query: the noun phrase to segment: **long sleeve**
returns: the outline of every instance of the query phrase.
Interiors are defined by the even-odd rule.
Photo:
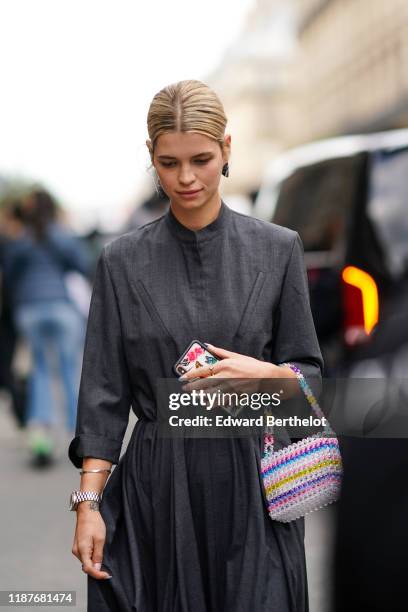
[[[131,403],[131,391],[126,360],[124,352],[118,303],[109,269],[107,247],[105,247],[99,258],[96,270],[87,328],[80,385],[75,437],[71,442],[68,453],[71,461],[77,467],[82,467],[82,458],[88,456],[107,460],[117,464],[119,458],[124,434],[128,423]]]
[[[53,223],[48,226],[47,231],[47,239],[46,244],[51,249],[55,256],[60,261],[62,266],[67,270],[75,270],[87,277],[91,274],[91,259],[89,251],[84,242],[79,238],[62,229],[58,224]]]
[[[2,249],[4,250],[3,257],[3,270],[4,282],[8,287],[15,283],[18,276],[26,259],[30,257],[31,251],[31,245],[26,239],[9,239]]]
[[[306,378],[313,378],[308,383],[318,382],[316,390],[320,389],[320,381],[323,368],[323,361],[317,337],[310,307],[309,290],[307,276],[303,257],[304,253],[302,241],[296,232],[283,284],[280,299],[274,317],[274,345],[272,357],[273,363],[293,362],[300,369]]]

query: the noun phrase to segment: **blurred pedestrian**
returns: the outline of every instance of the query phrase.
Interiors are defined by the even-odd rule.
[[[18,427],[24,427],[26,416],[25,378],[17,377],[12,366],[18,335],[13,319],[9,293],[3,276],[0,281],[0,388],[4,389],[9,393],[11,401],[11,409]],[[22,226],[21,215],[22,217],[21,204],[17,199],[8,202],[0,221],[0,273],[2,277],[4,251],[8,242],[21,232]]]
[[[35,189],[28,195],[23,204],[22,219],[24,224],[19,235],[8,241],[4,248],[4,280],[9,292],[16,327],[27,342],[32,354],[32,371],[29,384],[27,416],[28,442],[34,465],[44,465],[50,463],[53,456],[53,441],[51,431],[56,415],[51,390],[51,384],[55,363],[57,372],[62,380],[65,395],[66,425],[68,432],[72,432],[75,426],[78,378],[78,371],[82,349],[84,330],[83,319],[68,295],[65,277],[70,270],[76,270],[85,276],[89,271],[89,258],[81,241],[69,233],[58,221],[56,202],[46,190]],[[58,358],[51,361],[52,355]]]

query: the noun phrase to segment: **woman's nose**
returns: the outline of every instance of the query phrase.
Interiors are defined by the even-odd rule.
[[[179,182],[184,185],[188,185],[194,182],[195,178],[195,177],[194,173],[190,167],[181,167],[179,175]]]

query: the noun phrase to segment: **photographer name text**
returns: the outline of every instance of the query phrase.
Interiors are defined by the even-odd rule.
[[[217,415],[213,417],[203,415],[199,415],[192,417],[181,417],[177,415],[171,415],[168,420],[171,427],[267,427],[325,427],[327,422],[325,418],[320,418],[312,416],[302,418],[295,416],[283,417],[283,418],[272,415],[261,415],[257,417],[240,417]]]

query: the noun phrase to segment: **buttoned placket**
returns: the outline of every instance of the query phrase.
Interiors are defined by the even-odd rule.
[[[223,230],[227,223],[227,219],[230,209],[222,202],[221,209],[218,217],[211,223],[200,230],[196,231],[191,230],[179,222],[170,209],[167,214],[167,221],[169,229],[178,242],[180,247],[184,252],[189,282],[190,298],[194,306],[192,337],[196,335],[195,330],[208,330],[210,326],[208,307],[208,301],[212,297],[207,295],[209,290],[212,271],[214,264],[214,249],[216,250]],[[205,342],[205,338],[196,338]]]

